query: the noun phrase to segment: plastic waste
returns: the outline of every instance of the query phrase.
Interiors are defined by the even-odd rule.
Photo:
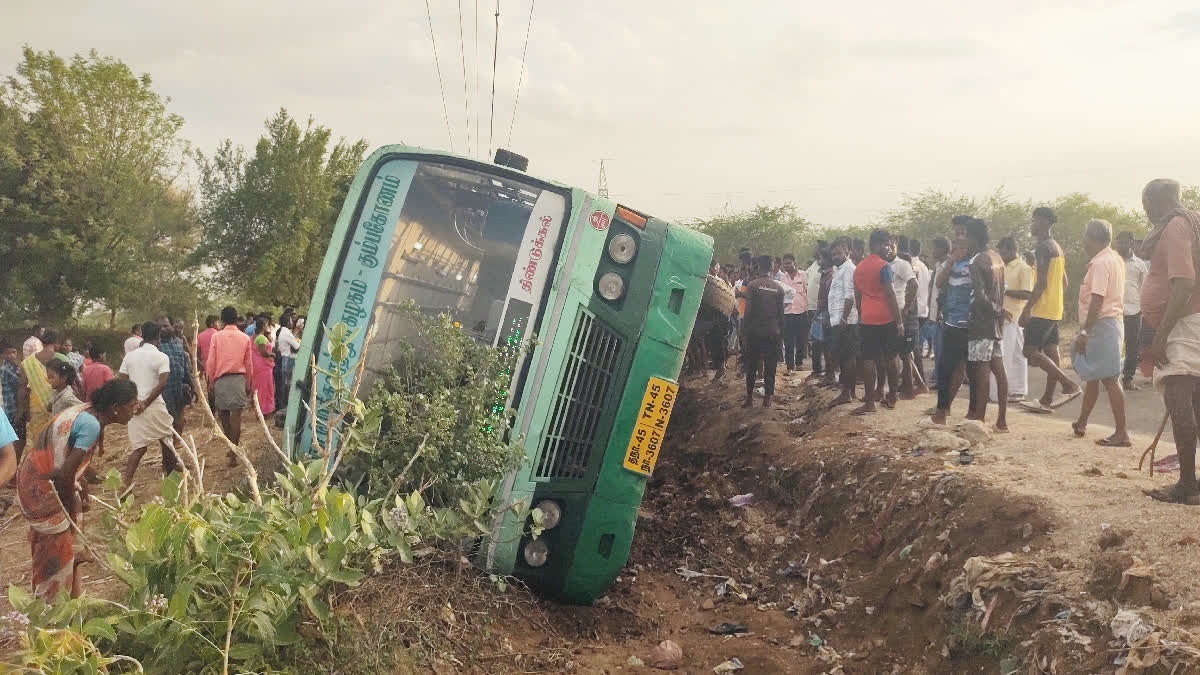
[[[741,624],[737,624],[726,622],[723,623],[708,629],[709,633],[716,635],[731,635],[748,632],[748,626]]]
[[[730,505],[734,507],[743,507],[749,505],[753,499],[753,493],[745,493],[747,494],[737,495],[729,498]]]
[[[651,652],[649,665],[654,668],[662,670],[673,670],[678,668],[682,665],[683,657],[683,652],[681,647],[673,641],[669,640],[664,640]]]
[[[746,666],[737,658],[735,657],[719,664],[713,668],[713,672],[718,674],[725,673],[729,673],[741,670]]]

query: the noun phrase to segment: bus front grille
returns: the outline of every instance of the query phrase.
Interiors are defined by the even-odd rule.
[[[591,464],[592,454],[610,388],[623,348],[623,339],[586,311],[581,310],[573,327],[568,355],[538,456],[534,466],[536,478],[580,479],[585,477]]]

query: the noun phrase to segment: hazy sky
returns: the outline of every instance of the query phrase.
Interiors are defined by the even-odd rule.
[[[864,222],[895,204],[903,193],[933,187],[978,195],[1000,185],[1019,196],[1046,199],[1072,190],[1135,207],[1144,181],[1162,175],[1200,184],[1200,89],[1192,80],[1200,55],[1200,7],[1187,0],[987,2],[797,2],[793,0],[705,3],[670,0],[540,0],[536,4],[514,132],[509,136],[530,0],[502,0],[493,141],[488,144],[495,0],[462,0],[464,41],[459,40],[459,1],[429,0],[454,149],[480,156],[499,144],[531,157],[531,173],[595,190],[599,158],[607,158],[610,191],[631,206],[667,218],[705,217],[725,209],[789,201],[813,221],[835,224]],[[204,150],[224,137],[252,146],[265,119],[281,106],[300,117],[311,115],[340,134],[378,145],[401,142],[444,150],[449,145],[424,2],[244,2],[171,3],[112,0],[105,2],[6,3],[0,14],[0,71],[11,72],[23,44],[67,54],[95,48],[149,74],[185,120],[184,136]],[[465,57],[471,122],[466,122],[462,52]]]

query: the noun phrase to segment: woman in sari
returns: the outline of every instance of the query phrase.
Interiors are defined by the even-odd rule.
[[[69,586],[72,597],[79,597],[80,585],[77,563],[89,561],[91,557],[75,551],[75,531],[71,522],[78,524],[80,514],[87,509],[87,485],[83,475],[93,455],[102,450],[104,427],[110,424],[126,424],[132,416],[137,402],[137,387],[129,380],[112,380],[93,393],[90,405],[73,407],[58,414],[26,447],[16,477],[17,495],[22,513],[29,523],[32,560],[32,583],[34,595],[52,603],[58,594]]]
[[[267,319],[261,316],[255,320],[255,330],[252,349],[253,365],[253,387],[257,395],[261,413],[265,416],[271,415],[275,408],[275,391],[273,371],[274,367],[274,357],[271,346],[271,341],[268,335]]]

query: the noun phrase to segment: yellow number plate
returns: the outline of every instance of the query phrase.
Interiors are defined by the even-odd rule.
[[[649,476],[652,472],[659,455],[674,403],[678,395],[678,386],[674,383],[655,377],[651,377],[646,387],[638,417],[628,445],[623,466],[630,471]]]

